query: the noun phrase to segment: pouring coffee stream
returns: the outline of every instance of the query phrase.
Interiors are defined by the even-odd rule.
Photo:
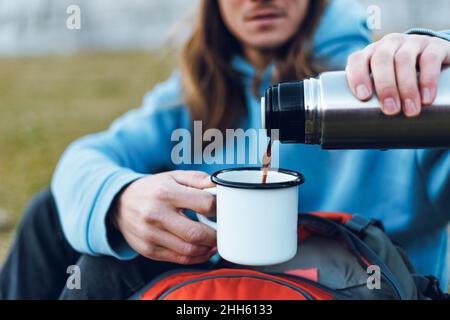
[[[271,155],[272,141],[270,138],[267,148],[267,149],[263,157],[262,163],[263,165],[262,169],[263,173],[262,178],[262,184],[266,184],[268,172],[270,167],[272,154]]]

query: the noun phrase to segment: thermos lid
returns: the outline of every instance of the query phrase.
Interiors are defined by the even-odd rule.
[[[304,85],[302,80],[296,82],[290,82],[280,83],[271,87],[266,90],[264,98],[262,98],[262,103],[265,107],[262,117],[263,124],[263,128],[267,129],[267,135],[271,136],[271,130],[275,129],[279,129],[279,141],[285,143],[305,143],[305,116]]]

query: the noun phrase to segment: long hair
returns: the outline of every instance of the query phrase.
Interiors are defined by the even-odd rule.
[[[194,32],[181,51],[180,60],[183,94],[184,100],[190,111],[192,119],[203,121],[203,129],[216,128],[223,131],[234,126],[238,118],[246,112],[246,102],[240,74],[232,68],[231,61],[234,56],[241,53],[241,46],[239,42],[231,33],[225,25],[221,15],[218,0],[202,0]],[[313,35],[327,4],[327,0],[310,0],[307,14],[297,33],[284,45],[276,53],[275,70],[272,81],[288,81],[314,76],[319,70],[313,65],[311,54],[306,45]]]

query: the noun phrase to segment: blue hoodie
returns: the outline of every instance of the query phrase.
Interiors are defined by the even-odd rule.
[[[300,189],[300,211],[340,211],[360,214],[383,222],[389,235],[404,247],[418,271],[423,274],[432,274],[438,277],[442,285],[447,287],[447,225],[450,218],[450,155],[448,150],[338,151],[325,151],[316,146],[278,144],[280,167],[302,172],[308,181]],[[126,186],[137,179],[163,170],[182,169],[197,170],[211,173],[230,166],[218,164],[187,164],[175,165],[171,159],[172,148],[176,142],[171,141],[171,133],[180,127],[191,131],[191,121],[188,109],[183,103],[179,74],[175,73],[169,80],[157,86],[149,93],[145,95],[142,107],[129,112],[115,121],[108,130],[76,140],[64,153],[58,165],[52,182],[52,186],[65,236],[73,247],[80,252],[95,255],[110,255],[124,260],[134,258],[137,254],[122,237],[111,239],[106,219],[111,204],[117,194]],[[349,54],[370,44],[370,34],[366,26],[366,15],[354,0],[336,0],[331,2],[322,19],[311,46],[317,59],[331,69],[344,69]],[[261,128],[261,117],[258,99],[252,92],[252,85],[256,70],[242,58],[236,56],[232,62],[234,68],[242,74],[242,84],[245,89],[248,115],[242,119],[239,128]],[[263,76],[260,88],[260,95],[269,84],[273,67],[269,67]],[[246,145],[243,150],[233,150],[249,154]]]

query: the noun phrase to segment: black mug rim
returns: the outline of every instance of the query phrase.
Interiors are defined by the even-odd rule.
[[[244,167],[240,168],[233,168],[221,170],[216,172],[211,175],[211,181],[216,184],[222,186],[234,188],[245,189],[277,189],[293,187],[303,184],[305,180],[304,176],[300,173],[292,170],[282,169],[274,169],[270,168],[269,171],[278,172],[290,175],[296,177],[295,179],[283,182],[268,183],[264,184],[260,183],[253,183],[237,182],[229,181],[219,178],[218,176],[223,173],[237,171],[262,171],[262,167]]]

